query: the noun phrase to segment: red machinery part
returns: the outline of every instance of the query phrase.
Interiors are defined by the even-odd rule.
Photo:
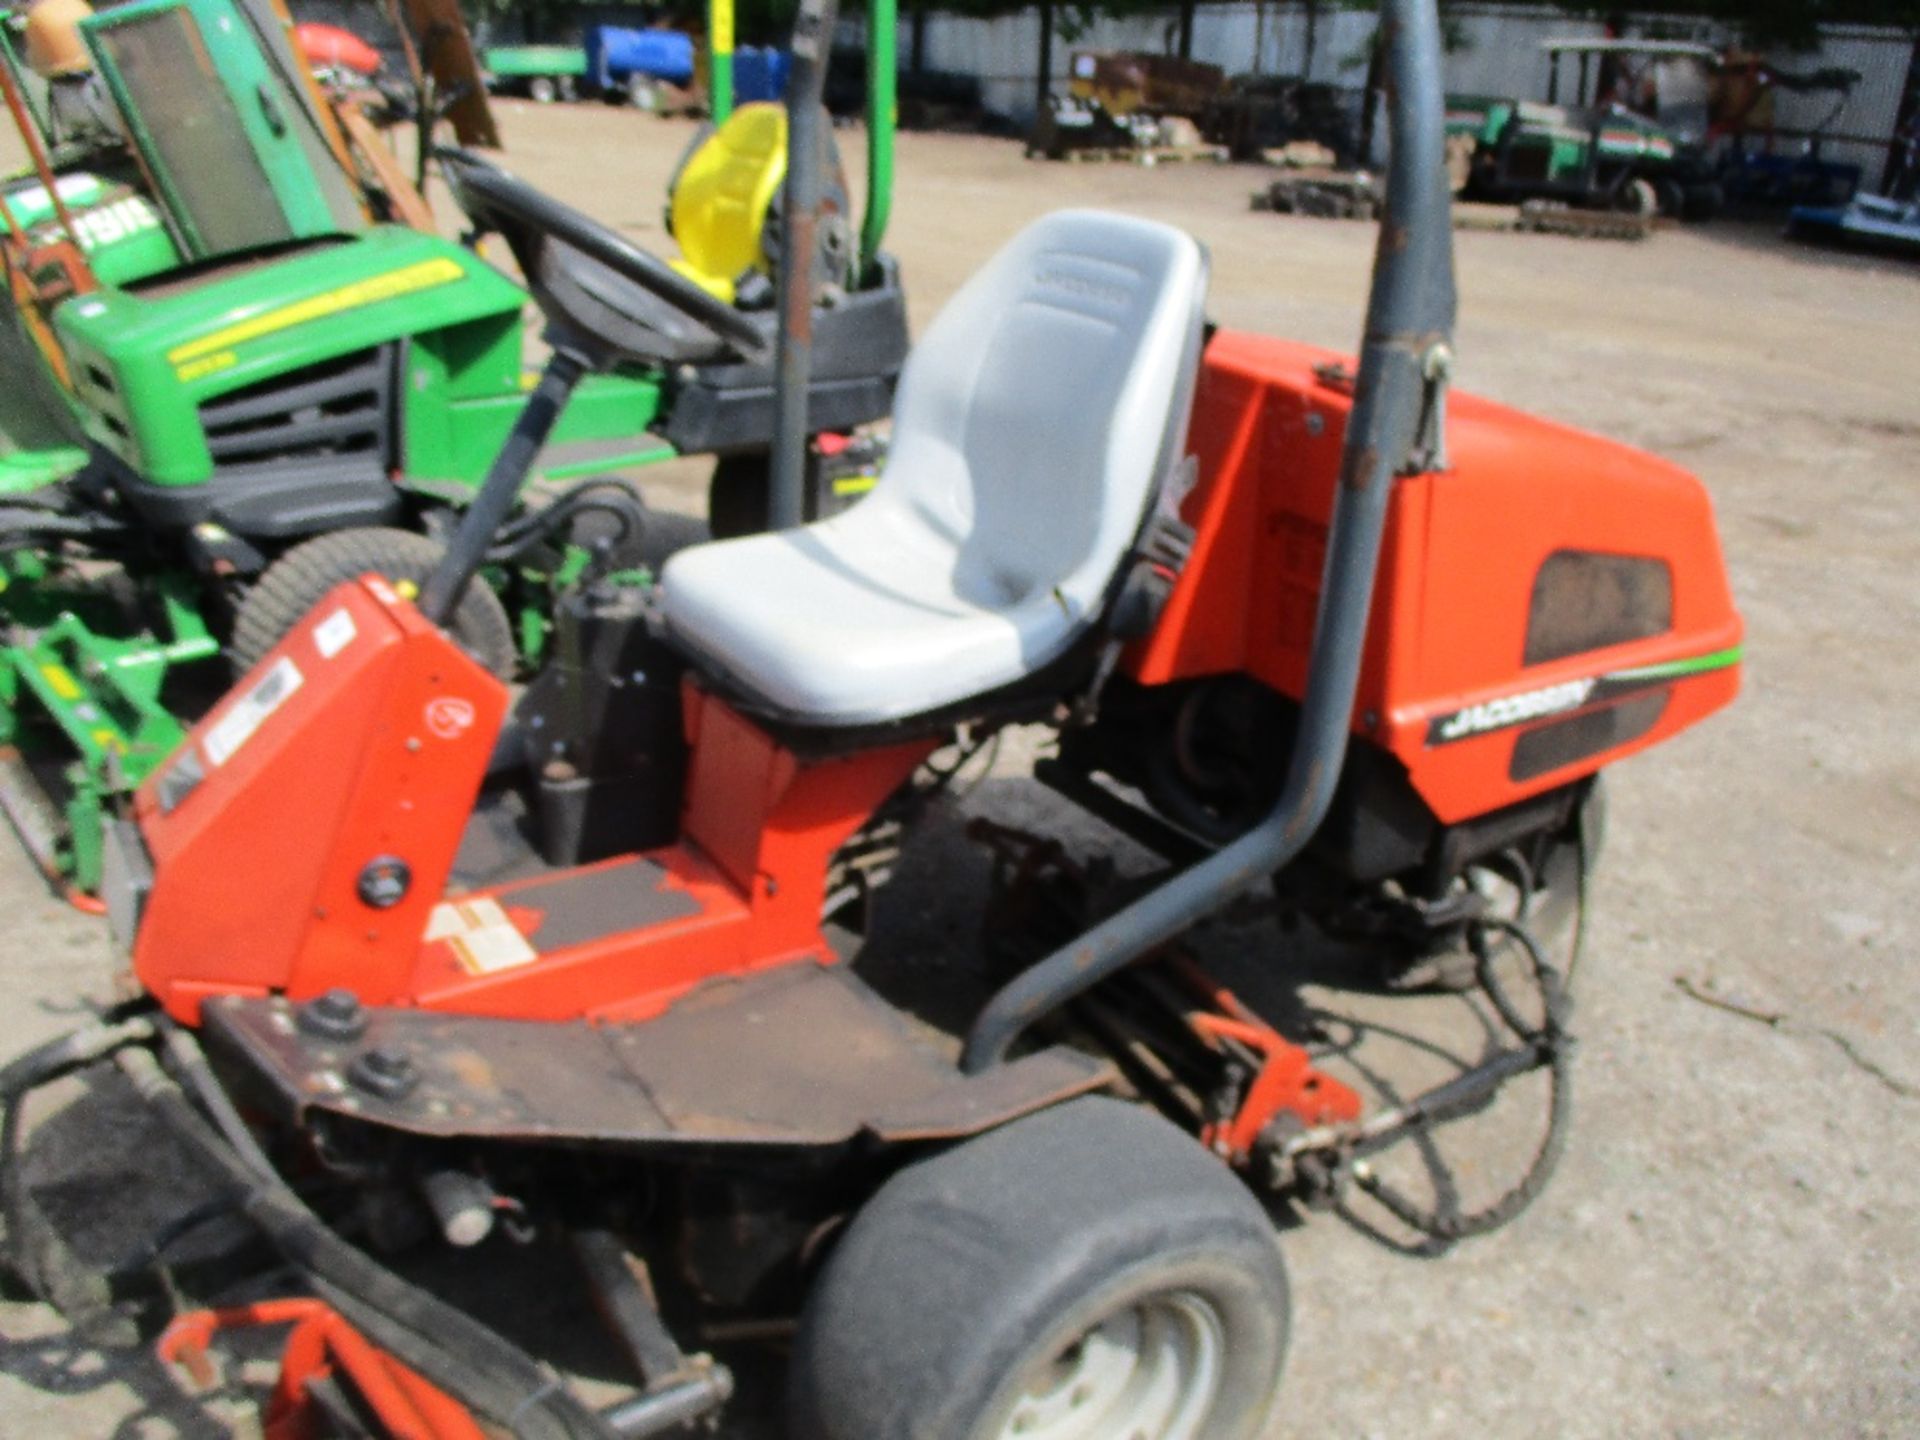
[[[176,1018],[194,1024],[208,995],[309,997],[343,986],[369,1006],[399,1005],[523,1020],[644,1020],[705,980],[801,961],[834,962],[820,923],[830,857],[936,747],[931,737],[804,762],[722,701],[688,685],[684,715],[693,750],[678,844],[447,897],[449,876],[507,709],[507,690],[380,580],[343,584],[264,659],[137,794],[142,834],[159,877],[138,930],[134,959],[142,983]]]
[[[345,69],[364,76],[371,76],[382,68],[383,58],[376,49],[356,35],[338,27],[321,23],[301,23],[294,27],[295,39],[311,67]]]
[[[484,1433],[464,1406],[366,1339],[325,1303],[312,1298],[286,1298],[229,1308],[189,1312],[175,1319],[156,1341],[156,1352],[164,1363],[181,1364],[199,1387],[210,1386],[214,1379],[207,1352],[214,1335],[222,1330],[291,1324],[279,1374],[261,1420],[264,1440],[306,1440],[328,1432],[314,1388],[326,1382],[347,1390],[381,1423],[383,1440],[484,1440]]]
[[[1176,961],[1174,972],[1201,1004],[1187,1014],[1187,1021],[1197,1036],[1213,1047],[1231,1039],[1253,1053],[1261,1061],[1234,1116],[1206,1128],[1200,1140],[1235,1166],[1245,1165],[1262,1133],[1282,1114],[1291,1114],[1308,1129],[1358,1120],[1365,1106],[1362,1097],[1350,1087],[1315,1068],[1306,1049],[1289,1041],[1190,959]]]
[[[274,649],[195,729],[172,761],[140,788],[135,805],[160,883],[142,919],[133,959],[144,984],[176,1017],[193,1023],[205,993],[263,994],[280,987],[313,994],[338,984],[355,985],[371,1003],[396,998],[452,865],[462,828],[446,817],[466,814],[475,799],[507,702],[507,690],[377,579],[342,585]],[[358,894],[362,871],[383,857],[404,857],[410,875],[403,894],[375,907]]]

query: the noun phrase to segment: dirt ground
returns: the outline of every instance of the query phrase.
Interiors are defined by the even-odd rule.
[[[1790,248],[1763,228],[1713,224],[1634,245],[1488,233],[1459,236],[1461,386],[1644,446],[1696,470],[1712,490],[1749,641],[1745,694],[1733,710],[1612,774],[1612,825],[1581,982],[1573,1144],[1553,1190],[1515,1226],[1437,1259],[1404,1258],[1319,1215],[1285,1236],[1297,1307],[1282,1436],[1909,1435],[1920,1429],[1920,1089],[1920,982],[1910,970],[1920,938],[1920,671],[1912,652],[1920,616],[1920,268]],[[1354,348],[1370,255],[1370,228],[1249,212],[1257,171],[1225,167],[1085,167],[1026,162],[1008,141],[903,136],[892,235],[921,325],[996,244],[1048,208],[1091,204],[1169,220],[1201,236],[1213,255],[1212,315],[1221,324]],[[0,1435],[154,1437],[227,1433],[179,1402],[152,1363],[74,1342],[37,1306],[0,1302]],[[662,247],[662,187],[690,128],[625,111],[502,104],[513,168],[648,244]],[[105,995],[114,966],[102,926],[50,899],[16,848],[0,841],[0,1055],[67,1025],[85,998]],[[71,1215],[109,1198],[164,1212],[166,1165],[135,1117],[85,1126],[53,1120],[54,1205]],[[924,920],[929,951],[958,943],[984,868],[925,848],[958,844],[951,816],[909,861],[943,877]],[[1020,808],[1020,753],[1010,752],[970,804]],[[677,467],[658,476],[664,504],[691,504],[698,469]],[[1772,1025],[1692,999],[1680,981],[1784,1020]],[[841,135],[858,184],[861,136]]]

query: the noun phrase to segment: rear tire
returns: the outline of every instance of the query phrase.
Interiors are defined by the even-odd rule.
[[[551,104],[558,98],[559,90],[552,78],[544,76],[536,76],[529,82],[528,91],[529,96],[536,104]]]
[[[1284,1268],[1268,1216],[1223,1164],[1154,1113],[1108,1098],[1092,1096],[1023,1118],[897,1173],[856,1215],[813,1288],[802,1316],[791,1377],[793,1433],[804,1440],[1254,1440],[1272,1412],[1287,1343],[1289,1298]]]
[[[442,547],[420,534],[383,527],[344,529],[310,539],[283,553],[264,573],[242,601],[235,622],[231,651],[237,671],[250,670],[337,585],[373,572],[399,587],[419,587],[442,558]],[[448,630],[456,642],[483,667],[504,679],[512,674],[518,660],[511,624],[500,599],[483,581],[471,582]]]

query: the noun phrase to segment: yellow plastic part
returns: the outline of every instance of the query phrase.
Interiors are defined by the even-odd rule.
[[[689,158],[675,182],[670,205],[673,232],[683,255],[672,267],[720,299],[732,303],[737,279],[750,269],[769,270],[761,236],[770,207],[783,182],[787,163],[787,118],[783,105],[758,101],[738,108]]]
[[[78,30],[79,22],[94,14],[92,8],[83,0],[38,0],[26,14],[24,48],[26,62],[34,72],[48,79],[92,71],[92,61]]]

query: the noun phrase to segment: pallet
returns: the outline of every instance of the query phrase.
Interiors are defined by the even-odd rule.
[[[1455,205],[1455,228],[1550,234],[1579,238],[1639,241],[1649,238],[1656,226],[1656,216],[1573,207],[1554,201],[1530,200],[1518,206]]]
[[[1195,146],[1109,147],[1067,148],[1051,158],[1078,164],[1093,163],[1131,163],[1144,168],[1151,168],[1159,165],[1205,161],[1219,163],[1229,159],[1229,150],[1223,146],[1201,145]],[[1042,152],[1029,149],[1027,158],[1042,158]]]

